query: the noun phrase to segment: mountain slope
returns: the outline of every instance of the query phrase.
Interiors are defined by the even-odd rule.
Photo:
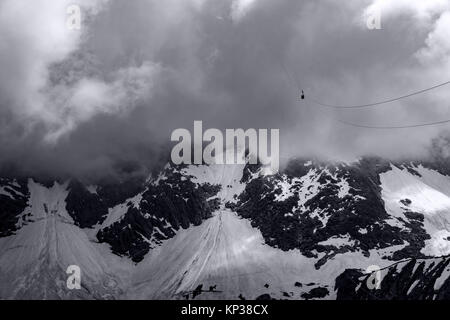
[[[342,300],[380,300],[384,299],[407,300],[450,300],[450,256],[438,258],[414,259],[405,260],[382,269],[378,273],[366,273],[359,270],[347,270],[336,279],[337,299]],[[373,283],[378,276],[379,289],[366,284]]]
[[[349,298],[365,269],[373,264],[385,269],[403,259],[424,259],[449,254],[449,239],[450,178],[439,168],[428,163],[411,162],[393,163],[379,158],[363,158],[352,163],[331,163],[297,159],[290,162],[282,173],[267,176],[263,167],[249,164],[231,165],[167,166],[157,175],[140,184],[86,186],[77,181],[41,184],[33,180],[0,179],[0,213],[3,218],[0,230],[0,298],[123,299],[224,299],[254,299],[262,295],[283,299],[321,299]],[[71,291],[66,288],[67,268],[71,265],[79,265],[82,271],[82,289]],[[428,284],[429,272],[416,275],[406,273],[403,277],[418,277]],[[384,292],[380,297],[393,298],[391,294]],[[359,299],[359,293],[352,298]]]
[[[96,298],[105,299],[119,294],[118,286],[121,280],[117,272],[121,264],[129,263],[109,254],[107,250],[89,240],[88,235],[83,230],[76,226],[66,210],[67,185],[54,184],[50,189],[29,179],[28,188],[30,194],[28,205],[23,213],[26,219],[22,228],[14,235],[8,237],[0,238],[0,279],[1,285],[0,294],[2,298],[27,299],[86,298]],[[81,268],[83,277],[83,290],[77,291],[68,291],[66,285],[67,276],[66,271],[69,265],[77,265]]]

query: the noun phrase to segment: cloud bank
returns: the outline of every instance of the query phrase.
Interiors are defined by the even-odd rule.
[[[194,120],[202,120],[205,126],[217,128],[280,128],[282,156],[316,156],[349,159],[365,154],[393,157],[425,155],[432,139],[446,131],[445,126],[400,130],[371,130],[344,126],[339,120],[371,125],[406,125],[450,118],[449,91],[444,88],[395,103],[371,109],[334,111],[322,108],[308,100],[300,101],[298,88],[305,89],[307,96],[331,104],[360,104],[397,96],[447,81],[450,73],[450,3],[444,0],[428,1],[339,1],[199,0],[137,0],[130,2],[115,0],[52,1],[0,0],[0,164],[4,167],[12,166],[26,172],[97,177],[116,174],[141,173],[164,158],[170,143],[170,133],[177,128],[191,129]],[[79,4],[82,14],[81,31],[66,28],[67,6]],[[381,12],[382,30],[367,30],[366,19],[376,12]]]

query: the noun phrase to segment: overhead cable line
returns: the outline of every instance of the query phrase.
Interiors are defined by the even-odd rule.
[[[357,105],[336,105],[324,103],[317,100],[318,99],[310,98],[309,100],[318,105],[329,108],[342,109],[354,109],[367,108],[381,105],[390,103],[417,95],[445,86],[450,84],[450,80],[445,82],[441,83],[428,88],[417,91],[404,95],[398,97],[380,101],[372,103]]]
[[[302,96],[302,99],[307,101],[308,100],[314,103],[328,108],[337,109],[365,108],[375,106],[392,102],[403,99],[433,90],[446,85],[450,84],[450,81],[448,81],[443,83],[421,90],[405,95],[395,98],[381,101],[374,103],[362,105],[348,106],[343,106],[327,104],[322,103],[313,98],[310,98],[308,93],[304,96]],[[358,128],[385,130],[405,129],[441,125],[445,124],[450,123],[450,119],[448,119],[430,122],[419,123],[404,125],[394,125],[390,126],[384,125],[369,125],[357,123],[352,122],[333,117],[335,121],[336,121],[342,124]],[[298,84],[297,80],[293,76],[288,70],[282,62],[281,64],[283,69],[294,86],[298,91],[298,92],[303,91]]]
[[[359,128],[374,129],[386,130],[393,129],[403,129],[414,128],[432,126],[440,125],[450,123],[450,119],[432,122],[420,123],[407,125],[391,126],[383,126],[367,125],[355,123],[340,119],[337,119],[337,121],[343,124],[350,126]]]

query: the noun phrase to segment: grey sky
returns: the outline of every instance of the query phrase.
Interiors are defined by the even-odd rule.
[[[344,126],[335,119],[375,125],[391,125],[417,123],[450,118],[448,87],[396,103],[365,110],[334,112],[300,100],[290,77],[283,69],[284,65],[307,94],[327,103],[338,104],[366,103],[407,93],[450,80],[450,1],[395,0],[340,1],[336,0],[236,0],[232,1],[212,0],[133,0],[56,1],[46,0],[0,0],[0,148],[2,164],[13,162],[19,167],[30,172],[63,173],[102,176],[126,167],[126,172],[154,164],[161,156],[161,149],[169,144],[170,134],[175,128],[191,129],[194,120],[202,120],[206,128],[280,128],[282,155],[311,155],[347,159],[369,153],[392,157],[424,155],[431,139],[444,130],[447,126],[391,131],[367,130]],[[81,5],[84,18],[81,31],[70,31],[65,27],[66,7],[74,3]],[[367,16],[381,9],[382,30],[368,30],[365,23]]]

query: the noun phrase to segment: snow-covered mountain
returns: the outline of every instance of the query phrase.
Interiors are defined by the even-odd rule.
[[[44,183],[36,179],[0,178],[0,299],[246,299],[265,298],[288,299],[366,299],[370,297],[387,298],[445,298],[450,284],[448,265],[450,250],[450,176],[445,168],[429,162],[392,162],[377,158],[362,158],[351,163],[332,163],[301,159],[292,160],[283,172],[268,176],[264,167],[249,164],[225,165],[174,166],[170,164],[143,184],[133,182],[114,185],[87,186],[77,181]],[[367,279],[366,268],[374,265],[382,269],[381,288],[375,291],[364,287]],[[81,268],[81,290],[69,290],[66,285],[67,269],[72,264]]]

